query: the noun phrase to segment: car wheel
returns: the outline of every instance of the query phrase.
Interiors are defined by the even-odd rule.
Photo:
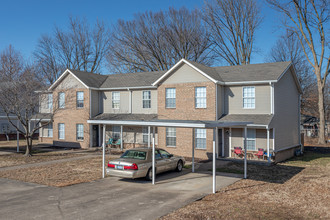
[[[152,179],[152,167],[150,167],[148,171],[146,176],[146,180],[151,181]]]
[[[177,172],[181,172],[183,168],[183,164],[182,160],[179,160],[177,164],[176,170]]]

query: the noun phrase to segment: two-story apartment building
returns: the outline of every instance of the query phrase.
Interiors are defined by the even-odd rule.
[[[103,143],[103,126],[105,126],[105,141],[110,138],[117,139],[124,148],[128,148],[148,145],[150,127],[143,127],[141,122],[153,121],[157,120],[159,124],[156,129],[156,145],[173,153],[191,158],[191,147],[194,146],[195,157],[204,159],[209,158],[212,149],[213,129],[177,127],[163,126],[159,123],[169,121],[185,122],[192,121],[224,122],[233,126],[218,128],[216,133],[217,145],[216,150],[219,157],[234,157],[234,147],[243,147],[244,127],[238,126],[240,122],[248,122],[247,139],[247,147],[250,158],[254,158],[259,148],[263,148],[276,161],[283,160],[293,155],[295,149],[300,147],[299,117],[300,113],[300,98],[301,88],[293,67],[290,62],[284,62],[224,67],[208,67],[201,64],[182,59],[168,71],[102,75],[72,70],[66,70],[61,76],[48,90],[48,103],[41,103],[41,114],[54,114],[53,123],[42,130],[40,140],[53,142],[54,145],[65,146],[76,146],[84,148],[99,146]]]

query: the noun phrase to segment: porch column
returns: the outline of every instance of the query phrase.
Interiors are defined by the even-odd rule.
[[[155,182],[155,169],[156,171],[155,167],[156,163],[155,162],[155,127],[153,127],[153,133],[152,146],[153,144],[152,149],[152,183],[154,186]]]
[[[194,155],[195,141],[195,136],[194,132],[195,134],[195,130],[196,129],[192,128],[192,172],[194,173],[195,172],[194,163]]]
[[[225,157],[224,150],[225,150],[224,147],[224,128],[222,128],[222,157]]]
[[[231,136],[232,132],[232,128],[229,128],[229,157],[232,157],[231,152],[231,151],[232,145],[231,147],[232,141]]]
[[[270,161],[270,142],[269,144],[270,140],[270,132],[268,126],[267,129],[267,159],[269,163]]]
[[[215,149],[216,151],[215,145],[216,147],[216,130],[214,127],[213,132],[213,193],[216,193],[216,153]]]
[[[98,131],[99,135],[98,134],[99,139],[98,142],[98,146],[101,146],[102,145],[102,141],[101,130],[101,126],[99,123],[98,127]]]
[[[244,130],[244,152],[245,150],[244,157],[244,179],[248,178],[247,177],[247,128],[245,125]]]
[[[150,148],[150,126],[148,126],[148,148]]]
[[[19,131],[17,128],[17,152],[19,152]],[[18,129],[19,127],[19,120],[17,120],[17,125],[16,125]],[[42,134],[43,134],[43,133],[42,132]]]
[[[121,142],[120,143],[121,151],[123,151],[123,127],[122,124],[120,128],[121,128],[120,132],[120,136]]]
[[[218,133],[219,135],[218,128],[219,127],[216,127],[215,132],[215,143],[216,149],[215,147],[216,151],[216,158],[220,157],[219,156],[219,151],[218,153],[219,150],[219,146],[218,148],[219,144],[219,137]]]
[[[106,125],[103,125],[103,139],[102,146],[103,150],[102,159],[102,178],[106,177],[105,176],[105,137]]]

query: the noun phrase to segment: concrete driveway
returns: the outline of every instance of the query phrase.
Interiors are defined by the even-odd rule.
[[[0,178],[0,219],[155,219],[173,211],[194,201],[212,192],[212,174],[208,172],[192,173],[186,169],[182,173],[171,172],[163,174],[157,175],[156,180],[156,185],[151,185],[151,183],[143,180],[130,180],[111,177],[89,183],[85,183],[61,188],[51,187],[5,179]],[[241,177],[241,175],[217,173],[217,190],[238,181]]]

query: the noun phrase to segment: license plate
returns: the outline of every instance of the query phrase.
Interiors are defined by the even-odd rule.
[[[121,165],[117,165],[116,168],[122,170],[123,170],[123,166]]]

